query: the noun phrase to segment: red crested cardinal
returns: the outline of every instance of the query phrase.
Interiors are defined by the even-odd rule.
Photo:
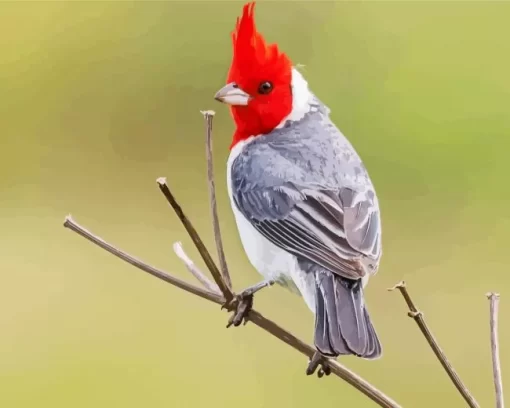
[[[229,105],[236,128],[231,145],[227,168],[228,192],[243,247],[251,264],[268,282],[276,282],[300,294],[315,315],[314,343],[317,350],[308,367],[307,374],[311,374],[321,365],[319,376],[330,373],[326,358],[342,355],[355,355],[369,360],[381,357],[382,349],[365,304],[364,289],[369,277],[377,272],[382,252],[380,210],[374,187],[360,158],[350,143],[329,118],[330,111],[309,89],[307,82],[285,53],[281,52],[276,44],[267,44],[256,28],[254,18],[254,2],[246,4],[232,34],[233,56],[226,85],[216,93],[215,99]],[[253,302],[253,289],[242,295],[243,312],[230,321],[237,327],[245,318]]]

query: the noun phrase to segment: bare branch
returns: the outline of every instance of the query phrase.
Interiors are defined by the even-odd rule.
[[[480,408],[477,402],[463,383],[437,342],[428,327],[423,317],[423,313],[417,309],[408,292],[405,282],[401,281],[388,290],[391,291],[398,289],[401,293],[410,311],[407,315],[414,319],[438,359],[457,389],[471,408]]]
[[[95,244],[121,259],[142,270],[152,275],[188,292],[218,304],[224,304],[225,300],[220,296],[189,284],[179,279],[172,276],[168,273],[155,268],[139,260],[106,242],[75,222],[74,222],[70,216],[65,219],[64,226],[77,233],[91,242]],[[329,360],[328,365],[333,373],[354,387],[382,407],[389,408],[401,408],[398,404],[369,383],[347,368],[334,360]],[[312,346],[308,345],[255,310],[251,310],[249,320],[256,325],[310,358],[314,354],[315,350]]]
[[[504,400],[501,369],[499,351],[498,328],[499,297],[501,296],[497,293],[487,293],[487,297],[490,301],[490,319],[491,341],[492,360],[494,381],[496,397],[496,408],[504,408]]]
[[[230,288],[232,288],[232,283],[227,264],[223,246],[218,217],[216,196],[215,189],[214,172],[212,146],[212,125],[215,112],[210,110],[201,112],[204,116],[206,127],[206,147],[207,169],[208,186],[210,202],[210,210],[212,219],[215,242],[217,250],[220,269],[226,284]]]
[[[211,273],[215,282],[221,291],[226,301],[230,302],[234,296],[232,290],[226,285],[220,272],[197,232],[184,213],[182,209],[175,199],[167,185],[166,178],[162,177],[157,179],[157,182],[161,191],[186,229],[189,235],[193,241],[204,261],[207,267]]]
[[[186,267],[203,286],[210,291],[222,296],[221,292],[217,285],[213,282],[209,280],[187,255],[184,250],[181,242],[175,242],[173,246],[174,252],[179,259],[184,263]]]
[[[115,256],[136,267],[164,281],[200,297],[222,305],[224,301],[222,296],[205,290],[199,287],[190,284],[178,278],[173,276],[166,272],[151,266],[113,246],[75,222],[70,215],[65,218],[64,227],[68,228]]]

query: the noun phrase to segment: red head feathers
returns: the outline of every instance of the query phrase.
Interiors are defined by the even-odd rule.
[[[255,2],[244,5],[242,17],[237,19],[236,28],[232,34],[233,52],[233,57],[227,80],[227,86],[218,92],[217,99],[230,104],[233,117],[237,127],[231,147],[239,141],[249,137],[267,133],[274,129],[292,111],[292,91],[291,87],[292,75],[292,62],[284,53],[280,52],[276,44],[267,44],[262,36],[256,29],[254,18],[254,10]],[[221,97],[229,92],[234,98]]]
[[[273,76],[276,75],[278,79],[290,81],[292,63],[284,53],[280,53],[277,44],[271,44],[267,45],[262,35],[257,31],[254,18],[254,13],[255,1],[247,4],[243,7],[243,13],[242,17],[237,19],[236,28],[232,34],[233,52],[233,57],[227,81],[232,82],[243,78],[250,79],[263,78],[264,74]]]

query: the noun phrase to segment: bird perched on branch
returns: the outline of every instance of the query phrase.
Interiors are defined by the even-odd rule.
[[[353,355],[367,359],[380,357],[382,349],[364,300],[364,289],[369,277],[377,272],[381,255],[381,224],[378,200],[372,183],[360,158],[350,143],[329,118],[330,110],[310,91],[307,82],[285,53],[281,52],[276,44],[268,44],[256,29],[253,3],[246,4],[232,34],[233,56],[226,85],[217,92],[214,99],[229,105],[236,128],[230,148],[227,172],[228,191],[243,247],[250,262],[266,280],[276,282],[300,293],[315,316],[314,342],[317,350],[307,370],[309,375],[322,365],[322,374],[328,373],[326,356]],[[237,327],[252,305],[253,290],[242,294],[238,306],[244,312],[235,314],[231,322]]]

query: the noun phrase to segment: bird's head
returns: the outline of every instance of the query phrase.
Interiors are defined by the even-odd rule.
[[[238,18],[235,29],[232,34],[233,56],[227,79],[227,84],[216,93],[215,99],[219,101],[230,105],[230,110],[236,125],[236,130],[232,143],[231,148],[238,142],[254,136],[270,132],[282,122],[291,112],[293,108],[293,70],[292,63],[288,56],[279,50],[277,44],[267,44],[261,34],[257,31],[254,18],[254,10],[255,2],[244,5],[242,17]]]

